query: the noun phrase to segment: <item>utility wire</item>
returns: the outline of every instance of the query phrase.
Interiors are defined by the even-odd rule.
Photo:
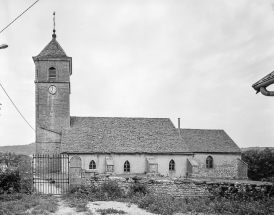
[[[38,0],[34,3],[22,13],[15,19],[3,29],[0,33],[1,33],[15,21],[21,16],[35,4],[40,0]]]
[[[9,96],[1,84],[0,85],[7,96],[14,106],[19,113],[25,121],[32,129],[33,130],[35,131],[33,128],[28,122],[25,118],[21,113],[14,103]]]

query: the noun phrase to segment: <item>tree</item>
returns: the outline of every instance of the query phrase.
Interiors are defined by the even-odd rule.
[[[242,160],[246,162],[248,165],[248,177],[253,180],[260,180],[268,178],[273,178],[274,176],[274,150],[272,150],[268,148],[267,148],[263,150],[251,150],[245,151],[242,155]]]
[[[0,151],[0,163],[3,163],[7,165],[8,169],[17,169],[21,172],[30,172],[31,168],[31,159],[29,156],[20,154],[10,153],[11,152],[5,153],[1,153]]]

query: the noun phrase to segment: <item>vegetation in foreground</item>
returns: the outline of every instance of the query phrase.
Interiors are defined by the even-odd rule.
[[[99,209],[95,212],[99,212],[101,215],[116,214],[127,214],[125,212],[121,210],[117,210],[112,208],[107,208],[109,209]]]
[[[31,194],[32,190],[31,157],[23,155],[19,155],[12,153],[0,153],[0,163],[5,164],[6,168],[4,169],[0,169],[0,215],[22,215],[26,214],[37,215],[46,215],[56,211],[58,207],[58,200],[53,196],[44,196]]]
[[[145,185],[137,183],[130,187],[130,190],[126,193],[120,189],[117,183],[113,181],[103,183],[100,187],[90,186],[92,187],[80,187],[72,189],[69,194],[63,196],[63,199],[70,202],[75,202],[75,207],[82,211],[87,211],[88,209],[86,205],[90,201],[119,201],[138,204],[138,207],[157,214],[170,215],[177,213],[193,213],[216,214],[259,215],[270,214],[274,214],[274,197],[260,196],[249,197],[245,196],[241,193],[236,193],[230,196],[223,196],[215,190],[215,197],[185,198],[183,199],[175,198],[165,195],[155,195],[149,192]],[[100,214],[107,214],[107,211],[105,211]]]
[[[0,195],[0,215],[47,215],[51,213],[56,211],[58,207],[58,202],[56,198],[57,197],[49,196],[30,195],[19,193],[14,193],[10,194],[4,194]]]
[[[270,149],[271,148],[266,148],[263,150],[254,149],[248,150],[243,152],[242,156],[242,160],[246,162],[248,165],[248,178],[252,180],[262,181],[266,181],[274,183],[274,148]]]

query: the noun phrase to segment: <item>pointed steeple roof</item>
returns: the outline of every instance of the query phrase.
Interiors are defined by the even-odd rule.
[[[38,56],[34,57],[34,59],[38,58],[68,58],[68,57],[58,42],[57,43],[56,36],[57,38],[55,31],[56,33],[55,26],[55,12],[53,13],[54,17],[53,19],[54,23],[54,27],[53,30],[52,39],[48,45],[42,50]]]
[[[49,44],[43,49],[37,57],[40,58],[60,58],[67,57],[66,53],[64,51],[58,42],[57,43],[56,37],[53,37]]]

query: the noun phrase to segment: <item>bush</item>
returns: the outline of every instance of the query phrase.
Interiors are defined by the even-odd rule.
[[[157,195],[152,195],[150,194],[145,196],[137,203],[138,205],[138,207],[142,208],[157,214],[171,215],[177,212],[186,212],[186,208],[183,199],[175,198],[161,194],[156,196]]]
[[[20,190],[20,175],[18,171],[15,171],[7,170],[5,171],[0,173],[0,194],[6,192],[15,192],[13,191],[19,192]]]
[[[149,191],[146,184],[140,183],[135,183],[130,186],[129,195],[133,195],[140,194],[145,195],[149,193]]]
[[[31,193],[32,185],[32,175],[31,173],[25,174],[21,174],[16,170],[17,171],[9,170],[9,169],[3,172],[0,172],[0,194],[7,193],[21,192],[26,193]]]
[[[108,181],[106,182],[105,182],[100,186],[98,191],[103,194],[104,194],[107,199],[114,199],[123,197],[123,193],[124,194],[121,188],[119,187],[117,182],[115,181]]]
[[[248,178],[252,179],[253,180],[260,180],[271,177],[274,177],[274,150],[272,150],[268,148],[267,148],[263,150],[250,150],[243,152],[242,156],[242,160],[246,162],[248,165]]]

